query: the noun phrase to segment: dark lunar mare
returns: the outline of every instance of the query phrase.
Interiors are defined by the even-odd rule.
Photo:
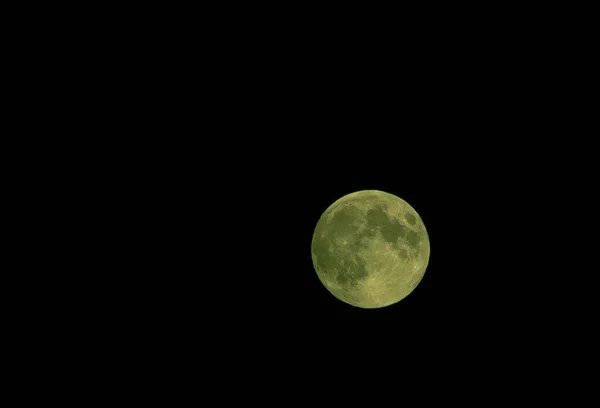
[[[380,207],[371,208],[367,213],[367,219],[368,225],[377,228],[381,233],[383,237],[387,242],[396,243],[399,238],[405,238],[410,245],[415,247],[418,242],[418,234],[408,228],[396,219],[389,217],[385,210]]]

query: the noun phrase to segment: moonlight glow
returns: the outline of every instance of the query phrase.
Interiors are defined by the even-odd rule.
[[[422,279],[429,261],[430,247],[428,235],[422,220],[415,210],[405,201],[391,194],[375,190],[365,190],[346,195],[335,202],[323,213],[316,226],[313,236],[311,249],[313,264],[319,278],[326,288],[337,298],[351,305],[363,308],[376,308],[388,306],[401,300],[411,293]]]

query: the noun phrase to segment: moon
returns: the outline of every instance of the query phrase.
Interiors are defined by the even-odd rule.
[[[321,282],[330,293],[343,302],[358,307],[368,309],[385,307],[396,303],[408,296],[417,286],[423,277],[429,263],[430,245],[428,234],[421,217],[406,201],[394,195],[378,190],[363,190],[346,195],[334,202],[322,215],[317,223],[312,237],[311,252],[314,268]]]

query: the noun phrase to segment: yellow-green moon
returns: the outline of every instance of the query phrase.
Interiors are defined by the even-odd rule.
[[[338,299],[351,305],[362,308],[381,308],[398,302],[410,294],[422,279],[428,265],[430,253],[430,241],[424,224],[418,213],[404,200],[394,195],[379,190],[365,190],[349,194],[334,202],[321,216],[315,228],[312,240],[311,251],[313,264],[320,281]]]

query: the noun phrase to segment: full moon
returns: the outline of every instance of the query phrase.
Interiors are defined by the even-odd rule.
[[[315,228],[312,239],[311,252],[314,267],[320,280],[330,293],[340,300],[354,306],[367,309],[385,307],[398,302],[410,294],[422,279],[428,265],[430,252],[429,238],[424,224],[418,213],[405,201],[394,195],[379,190],[363,190],[346,195],[334,202],[321,216]]]

